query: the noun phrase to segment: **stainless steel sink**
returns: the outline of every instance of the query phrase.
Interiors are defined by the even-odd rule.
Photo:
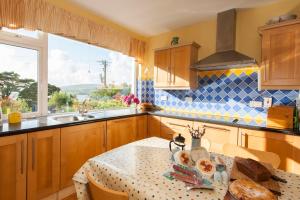
[[[87,120],[90,119],[94,119],[95,117],[95,116],[87,114],[85,115],[69,115],[57,116],[53,117],[54,120],[64,123],[74,122]]]

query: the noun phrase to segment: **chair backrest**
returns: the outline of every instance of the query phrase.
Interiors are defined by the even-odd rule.
[[[275,168],[277,169],[279,167],[280,163],[280,157],[276,154],[272,152],[269,152],[251,149],[246,148],[238,146],[231,144],[225,144],[223,147],[223,153],[228,156],[232,156],[232,157],[236,156],[244,158],[250,158],[254,160],[259,161],[270,164]]]
[[[95,181],[89,173],[87,173],[86,172],[88,181],[89,181],[87,185],[88,193],[91,199],[94,200],[128,200],[129,198],[127,193],[123,192],[116,191],[106,188],[100,184]]]
[[[210,151],[211,143],[209,140],[210,139],[205,138],[201,138],[201,146],[203,147],[208,151]]]

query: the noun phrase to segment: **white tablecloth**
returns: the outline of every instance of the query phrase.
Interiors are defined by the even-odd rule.
[[[128,144],[95,157],[88,160],[73,177],[78,199],[88,199],[86,188],[87,179],[85,175],[86,171],[93,175],[96,181],[111,189],[119,191],[124,191],[129,194],[130,199],[140,200],[159,199],[165,200],[170,199],[190,199],[213,200],[223,200],[228,187],[224,185],[216,185],[215,190],[200,190],[186,191],[183,183],[179,181],[166,179],[163,174],[173,168],[170,159],[171,154],[168,148],[168,141],[163,139],[153,137]],[[293,174],[284,172],[280,170],[276,170],[276,175],[287,180],[287,184],[280,183],[282,195],[278,199],[291,200],[300,199],[300,176]],[[232,158],[221,155],[230,171],[233,159]]]

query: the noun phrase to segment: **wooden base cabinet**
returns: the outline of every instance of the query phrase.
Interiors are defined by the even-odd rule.
[[[142,115],[144,116],[137,116],[136,119],[136,129],[137,131],[136,140],[146,139],[144,138],[148,137],[147,126],[148,128],[147,120],[148,116],[146,115]]]
[[[281,162],[279,168],[285,171],[300,174],[300,152],[299,148],[300,140],[299,136],[295,136],[277,133],[263,131],[259,131],[244,129],[240,129],[239,136],[240,134],[239,145],[244,147],[257,150],[273,152],[279,155]]]
[[[180,134],[184,137],[186,142],[185,142],[187,146],[190,146],[191,144],[191,136],[188,130],[188,126],[193,127],[193,121],[184,120],[171,118],[161,117],[161,137],[168,140],[172,140],[172,139]]]
[[[223,145],[227,143],[237,145],[238,143],[238,128],[229,126],[220,125],[207,123],[195,122],[194,127],[196,128],[200,127],[205,129],[205,135],[202,137],[208,139],[208,140],[210,144],[210,151],[222,154],[223,150]]]
[[[30,133],[28,133],[28,154],[27,158],[28,162],[27,183],[27,199],[32,200],[41,199],[49,196],[59,191],[59,187],[60,179],[59,181],[60,173],[60,129],[53,129],[49,130]]]
[[[106,150],[106,122],[96,122],[98,123],[93,123],[68,127],[61,129],[61,178],[60,180],[61,184],[61,188],[64,188],[73,185],[72,177],[88,159],[93,157],[102,153]]]
[[[27,134],[21,134],[23,135],[9,136],[0,138],[0,199],[7,200],[26,200],[26,173],[27,165],[26,161],[27,147]]]
[[[160,126],[161,120],[159,116],[148,115],[148,136],[151,137],[160,137]]]
[[[127,144],[136,140],[137,136],[136,123],[137,125],[136,117],[130,117],[128,118],[124,118],[112,120],[107,121],[107,150],[110,150],[117,147]]]

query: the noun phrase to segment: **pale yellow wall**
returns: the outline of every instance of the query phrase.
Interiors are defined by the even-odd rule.
[[[287,13],[296,13],[300,17],[300,0],[280,0],[279,2],[272,4],[256,8],[238,10],[237,15],[236,46],[237,50],[247,55],[251,56],[260,61],[260,55],[261,51],[260,46],[260,37],[257,31],[258,27],[264,25],[271,17],[281,15]],[[161,34],[150,38],[148,46],[147,62],[146,66],[148,70],[143,70],[143,79],[149,79],[153,77],[153,69],[154,53],[153,49],[168,46],[172,37],[175,36],[180,36],[180,42],[189,42],[194,41],[201,45],[198,57],[200,59],[207,56],[215,51],[216,31],[216,17],[190,26],[181,28],[174,31]]]

